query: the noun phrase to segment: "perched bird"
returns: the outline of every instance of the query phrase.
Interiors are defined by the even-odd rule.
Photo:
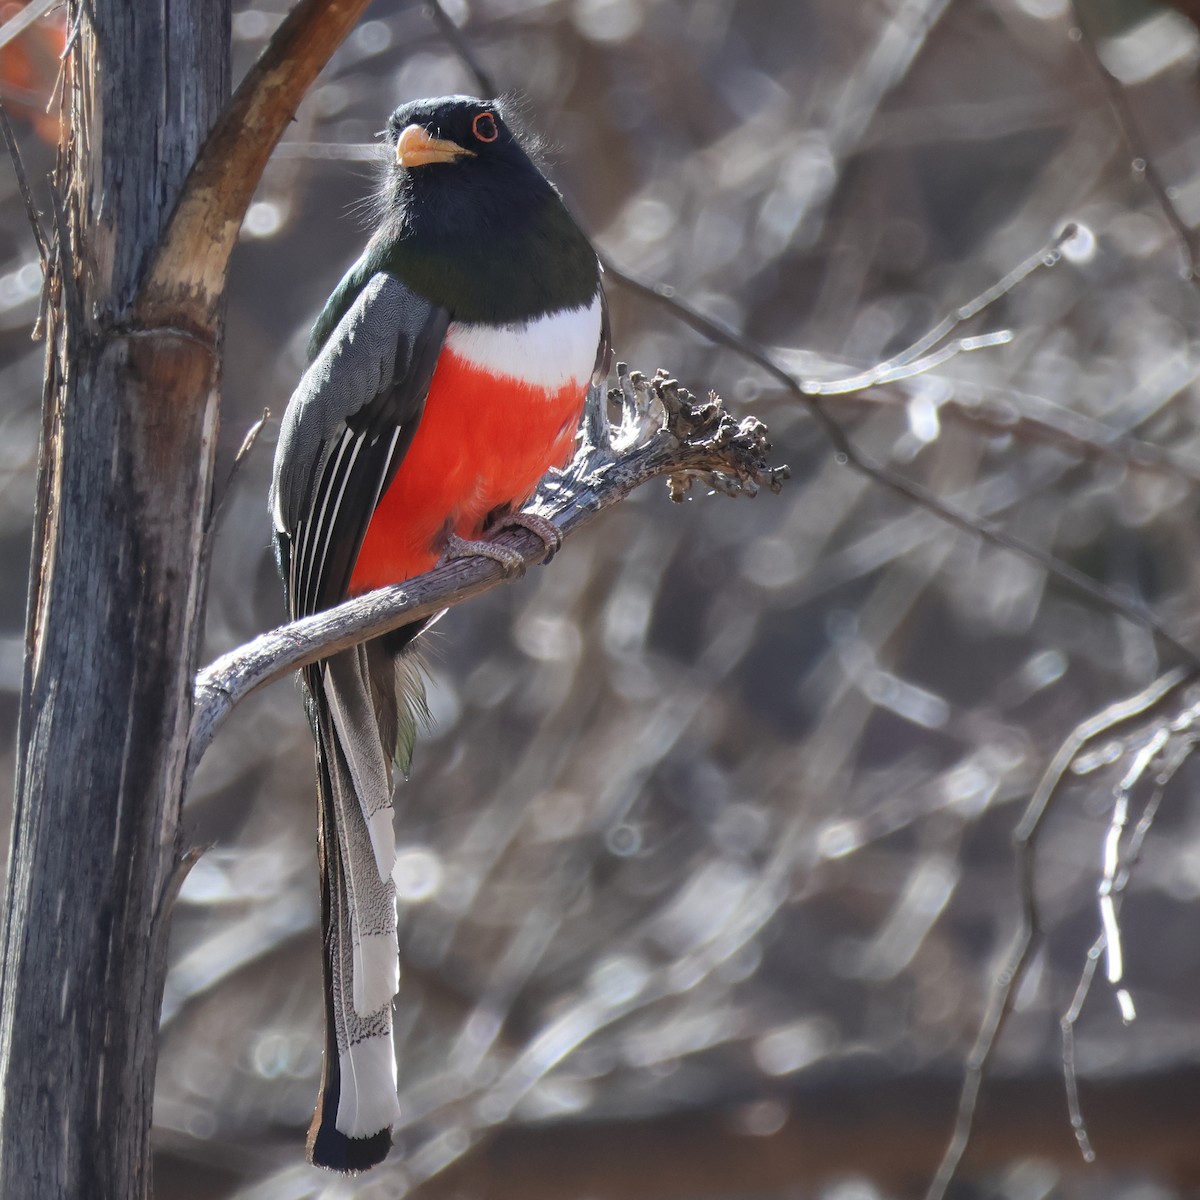
[[[563,465],[572,452],[589,380],[607,370],[608,337],[598,258],[562,202],[510,130],[501,103],[457,96],[409,103],[393,112],[385,135],[391,148],[376,230],[325,306],[313,329],[309,364],[284,413],[275,459],[271,500],[277,555],[290,614],[298,618],[379,586],[402,581],[432,567],[444,554],[490,553],[475,541],[520,509],[549,467]],[[345,1172],[369,1168],[387,1155],[398,1110],[391,1010],[398,983],[392,806],[393,764],[407,772],[425,697],[410,650],[425,623],[415,623],[306,669],[303,676],[317,759],[326,1031],[321,1091],[307,1142],[313,1163]]]

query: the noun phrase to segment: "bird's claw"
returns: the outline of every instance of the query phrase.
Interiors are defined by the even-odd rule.
[[[514,549],[485,540],[466,540],[452,533],[448,540],[441,560],[447,562],[470,557],[481,557],[490,559],[500,564],[506,577],[518,577],[523,574],[526,568],[524,556]]]
[[[544,545],[546,553],[542,561],[543,565],[549,563],[563,544],[563,535],[557,526],[551,520],[536,513],[526,512],[517,512],[505,516],[501,522],[502,527],[519,527],[527,529],[537,535]]]
[[[443,562],[474,556],[489,558],[501,564],[507,577],[520,577],[526,570],[525,558],[519,551],[488,540],[468,540],[451,533],[443,555]],[[537,535],[545,547],[544,563],[550,562],[563,543],[562,533],[552,521],[536,513],[518,512],[506,515],[492,527],[492,533],[511,527],[524,528]]]

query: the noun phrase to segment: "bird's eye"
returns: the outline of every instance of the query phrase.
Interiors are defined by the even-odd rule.
[[[472,131],[477,140],[487,143],[495,141],[498,136],[498,129],[493,113],[485,112],[476,116],[472,123]]]

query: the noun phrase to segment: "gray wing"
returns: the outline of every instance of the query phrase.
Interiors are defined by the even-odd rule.
[[[308,1145],[311,1161],[340,1170],[362,1170],[383,1158],[390,1144],[389,1130],[398,1116],[390,1005],[397,985],[396,909],[391,873],[394,857],[391,798],[397,703],[394,699],[383,721],[372,703],[380,689],[376,675],[394,689],[395,669],[386,647],[377,642],[351,649],[304,670],[317,749],[326,1007],[326,1048],[321,1091]],[[278,556],[292,616],[305,616],[344,599],[370,518],[405,455],[418,426],[449,321],[447,312],[416,296],[392,276],[380,272],[369,279],[299,383],[284,414],[275,459],[271,498]]]
[[[367,282],[297,386],[285,411],[276,452],[271,497],[278,555],[292,617],[308,615],[344,600],[370,517],[404,457],[419,424],[429,385],[450,322],[447,311],[416,295],[392,275],[379,272]]]

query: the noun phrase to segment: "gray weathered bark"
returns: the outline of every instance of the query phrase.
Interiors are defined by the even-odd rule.
[[[368,0],[298,0],[228,105],[230,0],[130,0],[100,4],[71,0],[64,80],[67,124],[55,182],[56,257],[50,268],[48,345],[12,841],[0,951],[0,1195],[32,1200],[67,1197],[135,1199],[149,1195],[149,1138],[158,1023],[171,901],[182,874],[179,820],[205,580],[221,350],[221,302],[229,256],[262,168],[305,91],[367,5]]]
[[[194,159],[229,94],[229,0],[126,0],[70,8],[75,37],[65,78],[68,121],[57,174],[59,254],[53,271],[45,407],[30,595],[16,802],[0,978],[0,1194],[17,1198],[146,1196],[158,1013],[165,969],[164,901],[175,873],[178,818],[204,584],[203,542],[210,501],[218,400],[220,321],[186,330],[146,319],[136,309],[140,283]]]

